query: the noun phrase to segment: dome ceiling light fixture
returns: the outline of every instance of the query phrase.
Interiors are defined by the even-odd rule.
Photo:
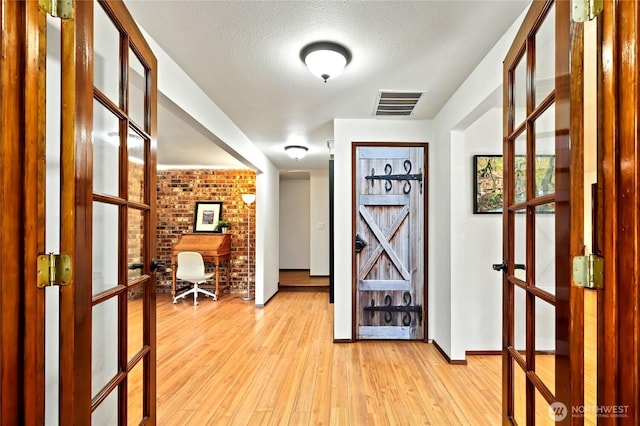
[[[289,145],[284,148],[287,153],[292,159],[297,160],[303,158],[306,154],[308,150],[308,148],[304,146],[298,145]]]
[[[338,76],[350,62],[352,57],[351,52],[345,47],[337,43],[326,41],[322,41],[312,43],[307,45],[301,50],[300,55],[301,60],[305,63],[311,73],[321,78],[326,83],[329,78],[334,78]]]

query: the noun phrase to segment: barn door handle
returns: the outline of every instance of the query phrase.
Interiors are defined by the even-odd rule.
[[[356,253],[360,253],[364,247],[368,244],[359,234],[356,234],[355,239],[355,249]]]

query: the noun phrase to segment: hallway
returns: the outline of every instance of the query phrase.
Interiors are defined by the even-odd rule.
[[[350,344],[333,344],[332,339],[332,309],[326,292],[281,291],[263,308],[256,308],[233,294],[224,297],[218,302],[202,299],[197,307],[186,301],[173,305],[168,295],[159,294],[157,315],[158,345],[157,367],[158,425],[279,424],[304,425],[466,424],[483,425],[500,423],[500,356],[470,356],[467,366],[449,366],[433,345],[419,342],[389,342],[373,341]]]

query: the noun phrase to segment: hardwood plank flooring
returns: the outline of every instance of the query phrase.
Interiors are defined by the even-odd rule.
[[[202,297],[197,307],[185,300],[173,305],[168,294],[158,294],[157,327],[158,332],[157,385],[158,425],[337,425],[484,425],[501,423],[500,356],[470,356],[466,366],[449,366],[433,345],[419,342],[399,342],[375,341],[334,344],[332,336],[333,308],[328,302],[326,291],[312,292],[280,292],[263,308],[257,308],[234,294],[217,302]]]
[[[279,275],[279,284],[281,288],[286,287],[329,287],[329,277],[319,277],[315,276],[311,277],[309,270],[280,270]]]

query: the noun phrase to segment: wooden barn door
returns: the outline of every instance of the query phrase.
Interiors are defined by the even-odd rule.
[[[391,339],[420,340],[425,339],[426,302],[425,298],[426,268],[426,245],[425,204],[427,190],[425,169],[427,148],[424,144],[398,144],[388,145],[368,143],[355,143],[354,148],[354,206],[355,232],[353,245],[355,280],[355,335],[357,339]]]

